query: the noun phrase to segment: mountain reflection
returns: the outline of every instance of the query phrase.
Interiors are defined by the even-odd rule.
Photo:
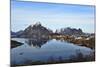
[[[38,48],[42,48],[40,47],[45,44],[48,40],[47,39],[43,40],[45,39],[30,39],[27,41],[25,42],[30,46]]]

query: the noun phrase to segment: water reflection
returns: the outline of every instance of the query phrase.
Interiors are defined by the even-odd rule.
[[[65,62],[63,63],[68,62],[68,63],[71,62],[77,62],[81,61],[79,62],[86,61],[91,61],[95,60],[95,53],[89,48],[75,45],[71,43],[66,42],[62,39],[63,40],[58,40],[54,39],[50,40],[46,39],[47,40],[43,39],[37,39],[39,40],[33,39],[35,40],[31,39],[25,39],[19,38],[15,38],[12,40],[16,40],[16,41],[24,43],[23,45],[11,50],[11,65],[26,65],[37,64],[41,64],[56,63],[61,63]],[[38,48],[40,49],[37,49]]]
[[[11,40],[11,48],[15,48],[19,46],[23,45],[23,43],[13,40]]]
[[[47,39],[43,40],[45,39],[30,39],[25,42],[30,46],[38,48],[42,48],[40,47],[45,44],[48,40]]]

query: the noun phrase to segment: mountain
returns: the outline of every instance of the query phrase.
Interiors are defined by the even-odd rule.
[[[11,31],[11,35],[16,35],[16,32]]]
[[[16,37],[16,32],[11,31],[11,37]]]
[[[23,30],[19,30],[21,31],[15,32],[11,31],[11,36],[12,38],[17,37],[19,37],[23,32]]]
[[[56,33],[59,33],[65,35],[79,35],[83,34],[82,28],[81,30],[79,27],[79,29],[67,27],[68,28],[61,28],[60,30],[56,30]]]
[[[21,37],[19,36],[23,34],[23,30],[19,30],[21,31],[16,32],[16,37]]]
[[[23,32],[19,33],[21,34],[17,36],[19,37],[28,38],[41,39],[41,38],[44,39],[49,37],[49,33],[50,34],[53,32],[51,30],[46,28],[47,27],[42,26],[40,22],[36,22],[38,23],[28,26]]]
[[[54,33],[58,34],[67,35],[72,35],[79,36],[84,34],[84,31],[83,33],[82,29],[79,28],[79,29],[67,27],[66,28],[62,28],[58,30],[55,31],[57,32],[53,32],[52,30],[45,28],[47,27],[42,26],[40,22],[37,22],[34,24],[29,25],[26,29],[25,27],[25,30],[21,30],[17,32],[12,32],[11,30],[11,37],[25,38],[39,39],[42,39],[40,38],[45,39],[46,38],[47,39],[48,38],[50,34],[56,34]]]

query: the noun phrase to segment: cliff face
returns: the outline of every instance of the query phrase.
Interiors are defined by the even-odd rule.
[[[49,37],[47,36],[52,33],[52,31],[48,29],[47,28],[42,26],[40,23],[35,23],[37,24],[31,25],[24,30],[22,34],[19,35],[19,37],[28,38],[35,38],[37,39],[44,38],[44,39]]]

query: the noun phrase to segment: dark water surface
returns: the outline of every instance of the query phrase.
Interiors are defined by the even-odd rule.
[[[94,51],[89,48],[81,46],[79,46],[75,44],[69,43],[65,41],[52,39],[53,40],[40,40],[36,41],[38,40],[32,40],[34,41],[22,38],[12,38],[12,40],[16,40],[16,41],[24,43],[24,44],[15,48],[11,49],[11,64],[17,64],[15,65],[22,64],[28,64],[24,62],[27,62],[29,60],[33,61],[32,62],[36,61],[40,61],[45,62],[49,60],[51,58],[53,58],[53,60],[59,61],[59,57],[61,57],[63,59],[70,59],[70,56],[75,55],[76,55],[76,51],[80,50],[80,51],[84,56],[89,54]]]

